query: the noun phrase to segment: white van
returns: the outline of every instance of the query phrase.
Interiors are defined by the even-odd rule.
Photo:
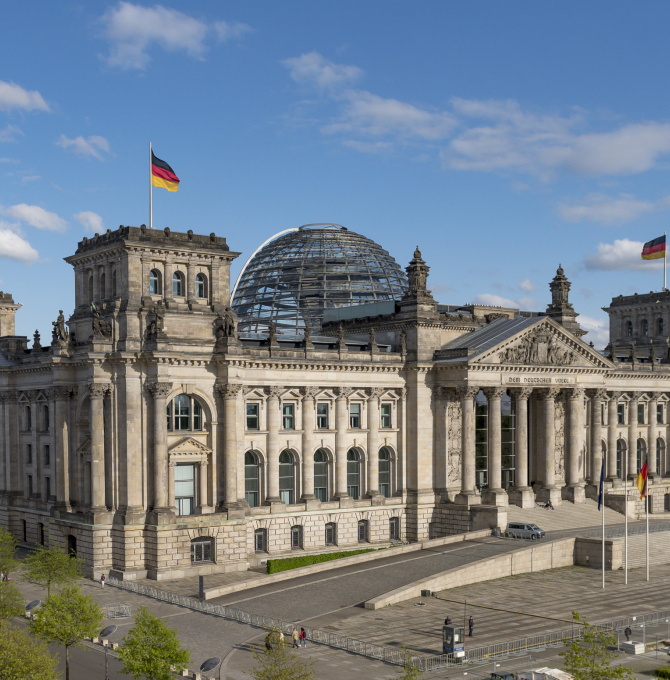
[[[507,524],[506,531],[506,535],[513,538],[520,538],[534,540],[545,538],[545,532],[538,527],[537,525],[528,523],[511,522]]]

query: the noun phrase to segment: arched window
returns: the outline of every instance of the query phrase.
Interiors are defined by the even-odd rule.
[[[195,276],[195,293],[197,298],[206,298],[207,296],[206,282],[207,282],[205,274],[200,273]]]
[[[281,501],[287,504],[294,504],[294,499],[295,478],[294,467],[294,461],[292,453],[288,450],[283,450],[279,457],[279,492]]]
[[[100,299],[106,299],[106,277],[104,272],[100,276]]]
[[[245,498],[250,507],[257,507],[259,504],[259,459],[255,452],[248,450],[245,454]]]
[[[212,562],[214,553],[213,546],[213,539],[209,537],[198,537],[191,540],[191,563],[195,563]]]
[[[325,525],[325,546],[333,546],[337,545],[337,527],[336,523],[332,522]]]
[[[665,452],[666,448],[664,439],[658,437],[656,443],[656,474],[660,476],[662,467],[661,466],[661,462],[662,460],[665,468]]]
[[[634,472],[636,475],[641,470],[643,462],[646,460],[646,442],[642,438],[638,438],[637,443],[637,468]]]
[[[386,447],[382,447],[379,452],[379,490],[380,494],[386,497],[390,497],[391,481],[391,458],[389,449]]]
[[[642,319],[641,322],[641,335],[643,336],[647,336],[648,334],[648,322],[646,319]]]
[[[112,273],[112,297],[115,298],[117,297],[117,273],[115,269]]]
[[[88,287],[88,296],[89,302],[93,302],[93,276],[91,275],[89,276]]]
[[[182,273],[178,271],[173,273],[172,281],[173,287],[173,296],[178,297],[184,297],[184,277]]]
[[[351,448],[347,453],[347,493],[356,501],[360,495],[360,457],[356,449]]]
[[[359,520],[357,528],[358,530],[357,534],[359,543],[368,542],[368,520]]]
[[[303,549],[303,527],[300,525],[295,525],[291,527],[291,549]]]
[[[323,502],[328,501],[328,460],[326,451],[322,449],[318,449],[314,455],[314,493],[317,499]]]
[[[197,400],[187,395],[178,395],[167,405],[167,427],[168,431],[202,431],[203,427],[203,412],[202,407]]]
[[[626,333],[627,337],[632,337],[633,333],[633,326],[631,321],[628,321],[626,325]]]
[[[150,292],[151,295],[161,295],[162,291],[161,288],[161,275],[159,271],[155,269],[152,269],[149,276]]]
[[[656,328],[656,332],[659,336],[663,334],[664,327],[663,318],[659,318],[657,319]]]
[[[625,440],[619,439],[618,438],[616,448],[616,463],[617,477],[621,479],[623,474],[623,465],[625,458],[627,449]]]

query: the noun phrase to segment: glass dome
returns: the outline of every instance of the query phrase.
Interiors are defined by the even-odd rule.
[[[307,324],[314,333],[320,331],[324,309],[399,299],[407,289],[406,275],[388,252],[372,240],[334,224],[313,224],[294,229],[264,244],[249,260],[242,271],[234,290],[232,305],[239,318],[239,331],[243,334],[267,333],[270,322],[276,323],[277,330],[287,335],[302,335]]]

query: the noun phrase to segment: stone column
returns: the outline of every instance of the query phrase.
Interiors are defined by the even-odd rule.
[[[69,485],[69,442],[68,419],[68,404],[72,388],[60,386],[51,389],[48,397],[54,401],[54,440],[55,448],[54,455],[56,471],[54,478],[56,499],[56,510],[70,512]]]
[[[508,506],[508,499],[506,491],[502,488],[501,457],[502,448],[501,429],[501,398],[505,393],[505,388],[489,388],[485,390],[488,401],[488,433],[489,437],[488,444],[488,488],[482,491],[482,502],[488,505]]]
[[[384,504],[384,498],[379,491],[379,434],[380,418],[379,399],[382,393],[381,388],[368,388],[367,413],[367,420],[368,434],[367,438],[368,460],[368,483],[367,496],[372,499],[373,505]]]
[[[515,402],[515,486],[508,492],[509,502],[522,508],[532,508],[535,504],[535,494],[529,485],[528,472],[529,468],[528,447],[528,400],[532,392],[532,388],[513,388],[511,392]]]
[[[654,392],[650,394],[650,399],[648,407],[648,420],[649,418],[648,431],[647,458],[648,464],[648,476],[652,478],[657,477],[656,471],[657,469],[657,450],[656,446],[657,438],[657,410],[658,400],[661,395],[661,392]]]
[[[173,284],[172,279],[174,270],[174,266],[172,260],[168,258],[164,264],[163,287],[163,296],[166,302],[169,300],[173,300]]]
[[[281,504],[279,493],[279,443],[280,413],[279,398],[282,388],[274,386],[269,389],[269,396],[267,402],[267,421],[268,425],[267,446],[268,486],[268,495],[266,499],[266,504],[271,506]]]
[[[459,504],[469,506],[481,503],[481,497],[477,494],[476,487],[475,464],[475,398],[480,388],[471,386],[459,388],[457,393],[461,400],[462,425],[461,478],[461,492],[455,496],[455,502]]]
[[[97,303],[100,301],[100,274],[98,266],[94,266],[90,271],[90,276],[92,276],[93,284],[92,291],[93,297],[93,301]]]
[[[104,423],[103,408],[104,396],[110,387],[106,384],[92,383],[89,386],[91,439],[91,513],[106,512],[105,499]]]
[[[574,388],[569,390],[568,407],[569,434],[568,439],[568,463],[566,471],[567,493],[568,500],[574,503],[583,503],[585,499],[585,486],[582,473],[583,467],[584,431],[583,424],[584,396],[585,392],[583,388]]]
[[[607,481],[611,482],[614,487],[621,486],[622,483],[617,474],[616,457],[616,451],[618,435],[618,414],[617,412],[618,400],[621,396],[622,392],[608,392],[609,399],[608,406],[608,422],[607,445]]]
[[[602,407],[602,403],[606,397],[606,390],[602,389],[589,390],[589,394],[591,401],[590,444],[591,470],[589,481],[592,486],[599,487],[602,464],[602,419],[601,415]]]
[[[168,505],[171,510],[174,509],[175,515],[177,512],[175,496],[175,462],[168,462]]]
[[[19,393],[13,390],[4,393],[3,397],[5,404],[5,417],[6,451],[7,491],[10,496],[15,497],[19,497],[23,495],[21,479],[19,445],[18,434],[21,428],[19,424],[18,403]]]
[[[224,464],[225,494],[224,507],[228,508],[229,519],[234,511],[236,515],[243,512],[238,497],[238,434],[237,427],[238,395],[242,387],[238,384],[227,384],[216,386],[224,401],[224,411],[223,415],[224,425]]]
[[[187,301],[191,302],[195,301],[196,297],[195,292],[195,265],[189,260],[186,267],[187,271],[186,291],[187,297]]]
[[[543,460],[544,483],[538,495],[538,499],[544,501],[551,500],[554,506],[561,505],[561,491],[555,483],[555,400],[561,390],[554,388],[549,388],[541,391],[542,404],[543,408],[543,422],[542,424],[544,435],[543,439],[544,443]]]
[[[315,398],[319,390],[314,387],[307,387],[302,390],[303,395],[302,402],[302,456],[303,460],[302,475],[302,500],[312,507],[317,507],[321,504],[317,500],[314,494],[314,459],[316,418],[315,407]]]
[[[335,441],[335,471],[336,487],[335,498],[340,499],[348,499],[349,495],[347,491],[347,457],[348,403],[348,397],[351,392],[351,388],[341,387],[337,389],[337,395],[335,406],[335,424],[336,428]]]
[[[636,480],[638,471],[637,468],[637,450],[638,428],[638,416],[637,412],[639,395],[636,393],[632,393],[628,406],[628,455],[627,476],[629,480]]]
[[[168,467],[167,436],[166,400],[173,387],[173,382],[154,382],[146,385],[153,397],[154,403],[154,495],[153,512],[162,514],[170,512],[168,493],[169,472]]]
[[[202,513],[206,512],[209,507],[208,498],[208,464],[207,460],[200,461],[199,470],[199,502],[200,512]],[[237,501],[236,494],[236,475],[235,478],[235,498]]]
[[[401,415],[400,418],[400,446],[399,459],[398,482],[398,487],[401,495],[404,499],[407,489],[407,389],[403,387],[399,389]]]
[[[112,290],[113,262],[106,262],[105,265],[105,290],[102,294],[106,300],[113,300]]]

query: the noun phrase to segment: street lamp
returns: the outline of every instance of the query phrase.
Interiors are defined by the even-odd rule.
[[[202,674],[211,672],[219,668],[218,678],[220,679],[220,667],[222,660],[218,657],[213,657],[203,662],[200,667],[200,671]]]
[[[107,638],[116,632],[118,626],[114,625],[110,625],[101,631],[100,636],[99,636],[101,640]],[[109,645],[105,645],[105,680],[109,680],[108,663],[108,651]]]

